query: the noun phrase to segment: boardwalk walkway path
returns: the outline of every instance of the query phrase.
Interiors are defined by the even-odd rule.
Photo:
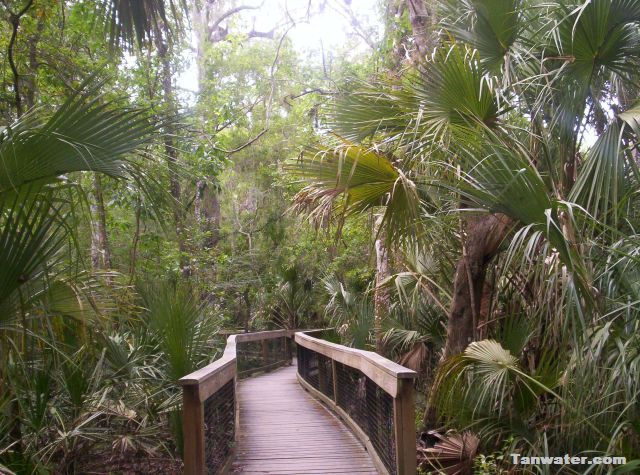
[[[240,424],[238,433],[236,458],[232,467],[232,473],[297,475],[312,474],[378,474],[370,456],[360,442],[341,421],[301,387],[296,378],[296,366],[289,366],[238,382],[238,395],[240,410]]]

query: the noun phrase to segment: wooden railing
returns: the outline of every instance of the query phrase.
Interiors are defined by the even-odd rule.
[[[292,364],[291,340],[294,331],[284,330],[262,332],[238,334],[229,336],[223,356],[211,364],[180,379],[183,391],[184,473],[188,475],[201,475],[205,473],[225,473],[233,460],[236,430],[238,423],[238,415],[237,400],[235,396],[237,379],[255,372],[269,370],[287,364]]]
[[[328,342],[298,331],[295,335],[298,363],[298,378],[303,387],[316,396],[339,415],[366,446],[380,473],[392,475],[412,475],[416,473],[416,443],[414,391],[413,384],[417,374],[373,352],[359,350]]]

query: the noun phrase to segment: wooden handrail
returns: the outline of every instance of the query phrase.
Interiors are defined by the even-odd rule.
[[[401,389],[402,380],[407,379],[411,380],[417,377],[417,373],[381,356],[374,352],[356,349],[337,344],[307,335],[306,332],[295,332],[295,342],[300,345],[341,363],[361,371],[394,398],[398,395]]]
[[[201,475],[208,472],[205,454],[206,445],[205,434],[205,402],[232,381],[235,389],[238,377],[237,364],[239,344],[260,341],[265,342],[270,339],[286,337],[291,338],[295,332],[291,330],[275,330],[263,332],[243,333],[229,336],[222,356],[212,363],[181,378],[179,382],[183,388],[183,421],[184,443],[184,473],[188,475]],[[231,451],[224,466],[218,472],[223,473],[227,471],[233,458]],[[235,416],[234,425],[238,427],[238,412],[237,401],[234,396],[233,401]],[[270,364],[255,369],[273,368],[274,364]]]
[[[299,348],[302,347],[324,356],[330,360],[332,375],[324,375],[333,381],[333,388],[314,387],[300,375],[300,366],[298,368],[298,379],[301,385],[335,411],[351,428],[355,435],[359,437],[373,457],[379,471],[384,474],[395,473],[399,475],[414,475],[416,471],[416,448],[414,380],[417,376],[416,372],[395,363],[373,352],[351,348],[310,336],[304,332],[295,332],[295,341]],[[339,396],[340,388],[337,374],[337,363],[350,367],[362,373],[393,399],[393,419],[395,450],[395,466],[389,467],[378,452],[365,428],[361,427],[341,405]],[[319,375],[329,371],[318,364]],[[322,386],[322,382],[318,381],[318,385]]]

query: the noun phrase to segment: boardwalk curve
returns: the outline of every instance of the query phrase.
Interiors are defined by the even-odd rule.
[[[300,386],[296,378],[296,366],[288,366],[263,375],[240,381],[238,385],[238,394],[240,421],[237,437],[236,458],[232,466],[232,473],[256,474],[378,474],[370,456],[362,444],[338,418]]]
[[[297,475],[344,474],[416,475],[416,459],[414,381],[416,373],[373,352],[346,347],[321,339],[322,331],[272,330],[229,335],[223,354],[213,362],[180,379],[183,390],[184,475],[223,475],[228,473]]]

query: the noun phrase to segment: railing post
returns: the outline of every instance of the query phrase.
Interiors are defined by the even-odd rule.
[[[205,472],[205,446],[203,405],[199,397],[199,388],[197,384],[190,386],[183,386],[183,411],[184,465],[184,473],[187,475],[203,475]]]
[[[332,357],[331,360],[332,371],[333,391],[333,399],[337,406],[338,402],[338,386],[337,373],[336,362]]]
[[[287,360],[287,364],[290,365],[292,364],[292,337],[284,337],[285,351],[285,359]]]
[[[265,366],[269,364],[269,349],[267,344],[267,340],[261,340],[262,351],[263,365]]]
[[[394,420],[396,447],[396,453],[397,471],[398,475],[415,475],[417,466],[416,447],[415,408],[413,379],[398,379],[399,387],[399,391],[397,396],[394,400]]]

